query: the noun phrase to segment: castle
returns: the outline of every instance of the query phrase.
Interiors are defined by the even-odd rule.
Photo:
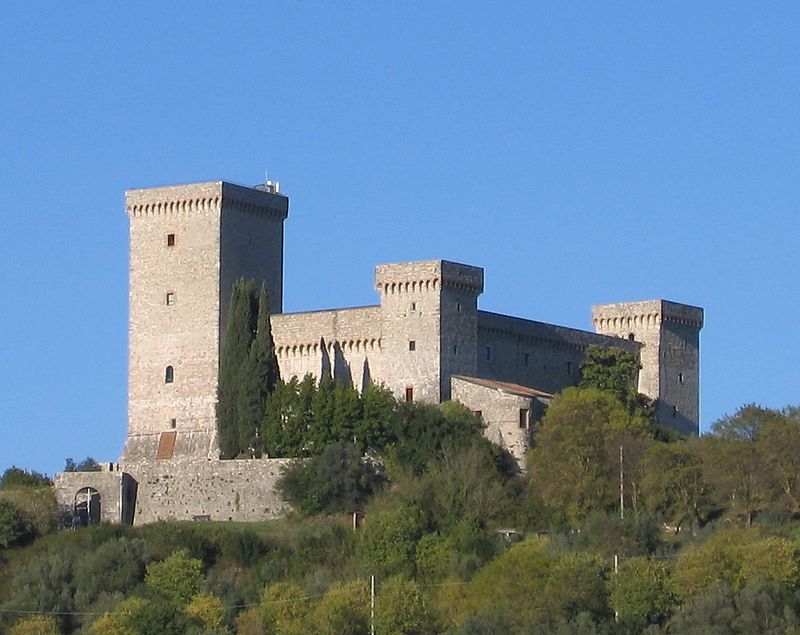
[[[220,351],[232,285],[239,276],[266,282],[270,295],[273,337],[282,378],[330,371],[335,379],[362,388],[369,381],[385,384],[400,399],[435,403],[455,398],[483,417],[487,436],[522,461],[529,442],[530,427],[554,393],[579,381],[579,367],[588,346],[619,347],[640,357],[639,390],[655,400],[658,421],[684,434],[697,434],[699,417],[699,332],[703,324],[703,309],[662,300],[594,306],[591,312],[595,333],[478,310],[478,298],[484,287],[482,268],[441,260],[382,265],[375,269],[375,285],[380,302],[373,306],[282,314],[284,244],[283,229],[290,203],[277,184],[269,182],[253,188],[214,182],[127,191],[126,210],[130,220],[129,375],[128,434],[119,462],[104,464],[101,472],[65,473],[55,476],[57,495],[83,521],[142,523],[165,519],[259,520],[283,514],[285,507],[273,488],[286,458],[219,460],[216,409]]]

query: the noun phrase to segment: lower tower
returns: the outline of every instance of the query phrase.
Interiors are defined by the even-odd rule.
[[[657,417],[660,424],[687,435],[699,435],[699,335],[704,319],[703,308],[662,300],[647,301],[601,305],[592,307],[593,324],[597,333],[638,341],[643,345],[640,354],[639,392],[655,400]]]

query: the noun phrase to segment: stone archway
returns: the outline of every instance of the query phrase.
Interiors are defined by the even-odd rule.
[[[99,523],[101,518],[101,497],[99,492],[95,489],[91,487],[83,487],[75,494],[73,510],[73,526],[84,526]]]

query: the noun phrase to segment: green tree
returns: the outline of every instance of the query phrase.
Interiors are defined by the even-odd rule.
[[[709,487],[700,458],[693,442],[683,444],[655,444],[645,454],[645,468],[642,483],[642,494],[646,506],[676,528],[676,533],[688,521],[690,529],[693,533],[705,518],[708,511]]]
[[[643,628],[649,624],[661,623],[669,617],[677,603],[669,569],[665,563],[643,558],[634,558],[623,561],[620,565],[618,571],[611,579],[611,604],[618,613],[620,621],[624,624],[636,628]]]
[[[76,607],[82,611],[87,609],[102,595],[119,593],[124,595],[144,580],[146,544],[144,540],[122,537],[107,541],[84,554],[76,563],[74,580],[76,588],[75,597]]]
[[[202,560],[190,557],[188,550],[180,549],[162,561],[149,564],[146,568],[145,583],[172,601],[180,605],[185,605],[199,592],[204,580]]]
[[[370,496],[380,487],[384,479],[378,466],[371,461],[362,459],[359,450],[351,442],[339,441],[327,446],[319,456],[293,462],[285,468],[277,487],[283,498],[303,513],[310,514],[322,512],[350,512],[359,510]]]
[[[307,594],[297,585],[290,582],[280,582],[267,586],[263,591],[260,602],[261,618],[267,633],[278,633],[282,635],[303,635],[308,633],[306,617],[310,609]]]
[[[358,555],[363,567],[367,572],[383,577],[398,574],[413,575],[414,559],[418,542],[423,533],[423,522],[419,511],[410,501],[401,501],[400,503],[380,512],[369,514],[366,525],[359,535],[360,539],[357,548]]]
[[[239,437],[239,391],[243,378],[243,371],[248,361],[251,345],[257,330],[258,306],[255,283],[251,280],[240,278],[234,284],[230,297],[226,327],[221,353],[217,412],[221,451],[223,458],[233,458],[240,453],[243,444]]]
[[[619,446],[623,439],[645,438],[653,434],[645,418],[631,415],[615,397],[599,390],[588,388],[568,388],[558,395],[551,403],[536,434],[536,444],[529,454],[530,486],[535,488],[547,506],[557,515],[562,514],[570,523],[576,523],[590,511],[607,509],[618,503]]]
[[[585,356],[580,366],[581,379],[578,385],[582,388],[592,388],[611,394],[624,405],[630,414],[652,416],[652,405],[650,400],[645,396],[637,392],[636,383],[641,365],[634,355],[619,348],[613,347],[608,348],[592,345],[587,348]]]
[[[193,597],[185,607],[184,610],[189,619],[207,631],[218,631],[223,627],[225,615],[225,608],[222,601],[218,597],[209,594],[199,593]]]
[[[761,466],[765,471],[765,484],[769,491],[767,495],[772,505],[779,506],[794,515],[800,514],[800,419],[784,415],[779,418],[772,418],[761,428],[756,444]]]
[[[88,457],[78,463],[76,463],[71,457],[66,459],[65,464],[64,472],[89,472],[100,471],[101,467],[92,457]]]
[[[75,622],[73,614],[75,610],[74,595],[75,591],[74,572],[78,553],[76,549],[62,547],[40,553],[16,570],[11,581],[12,593],[2,607],[7,613],[0,614],[0,619],[14,616],[17,611],[31,611],[43,613],[57,613],[56,618],[61,628],[68,632],[73,628]],[[7,630],[0,621],[0,631]]]
[[[15,487],[24,486],[31,486],[35,487],[42,486],[52,486],[52,481],[47,476],[35,471],[29,471],[13,466],[5,471],[0,479],[0,490],[4,490]]]
[[[376,633],[391,633],[395,635],[424,635],[435,632],[435,625],[433,617],[428,605],[428,599],[417,583],[398,577],[394,577],[380,585],[376,599],[375,622]]]
[[[236,406],[238,420],[237,423],[240,451],[245,451],[255,456],[259,456],[263,453],[264,445],[260,434],[267,398],[275,388],[279,375],[271,328],[269,302],[266,286],[262,282],[257,305],[258,309],[255,334],[251,342],[247,356],[242,362]]]
[[[9,635],[61,635],[61,631],[55,618],[48,616],[33,616],[23,618],[14,624],[9,631]]]
[[[0,547],[5,548],[17,545],[32,539],[35,535],[35,530],[32,522],[22,510],[14,504],[9,501],[0,498]]]
[[[314,607],[309,615],[309,630],[322,635],[366,635],[369,631],[369,590],[366,583],[362,581],[356,581],[347,583],[336,582],[329,587],[324,596]]]

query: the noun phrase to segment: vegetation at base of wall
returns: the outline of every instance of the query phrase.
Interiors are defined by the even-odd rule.
[[[687,439],[667,438],[656,429],[647,413],[621,401],[616,382],[571,388],[556,396],[536,430],[526,473],[510,471],[506,456],[483,437],[481,420],[455,402],[436,407],[399,402],[381,387],[371,386],[362,395],[325,377],[318,386],[312,377],[277,383],[264,405],[260,437],[270,455],[296,456],[279,485],[296,510],[279,521],[259,523],[167,523],[136,527],[101,525],[55,532],[55,506],[30,503],[52,488],[46,477],[11,468],[0,483],[0,632],[117,633],[368,633],[372,619],[377,633],[654,634],[800,632],[800,408],[772,410],[749,404],[716,422],[707,436]],[[370,610],[370,575],[376,577],[374,619]]]

